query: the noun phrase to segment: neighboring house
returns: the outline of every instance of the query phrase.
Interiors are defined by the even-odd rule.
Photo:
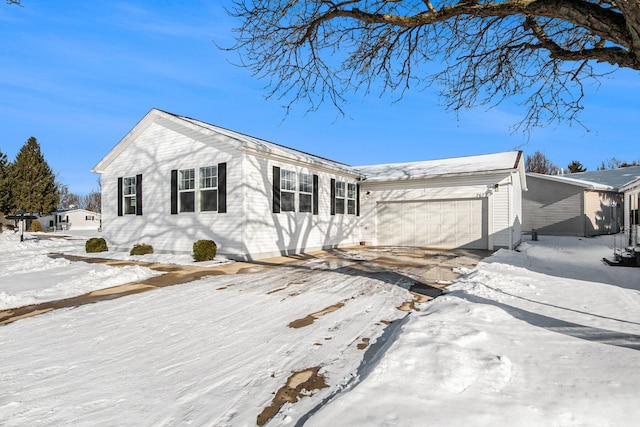
[[[638,197],[640,182],[640,166],[632,166],[622,168],[590,171],[566,175],[568,177],[581,179],[606,185],[613,187],[620,193],[623,199],[624,211],[624,231],[626,235],[627,244],[634,245],[640,244],[638,236]]]
[[[39,218],[43,230],[89,230],[98,231],[101,225],[101,215],[98,213],[84,209],[67,209],[65,210],[55,211],[48,215]]]
[[[640,209],[640,177],[620,187],[620,190],[623,194],[625,203],[624,208],[624,224],[625,233],[627,237],[627,241],[629,245],[640,245],[640,219],[639,215]]]
[[[618,233],[622,224],[623,213],[622,198],[617,189],[609,185],[596,183],[564,176],[527,173],[528,190],[523,196],[523,232],[530,232],[535,229],[539,234],[585,236]]]
[[[375,245],[417,245],[444,248],[467,247],[486,249],[501,247],[514,248],[520,240],[521,191],[526,185],[521,151],[431,162],[356,168],[185,117],[153,109],[96,165],[93,171],[102,174],[102,218],[103,234],[112,250],[128,250],[136,243],[150,243],[157,252],[191,252],[193,243],[202,238],[215,240],[219,253],[238,259],[254,259],[326,248],[355,245],[363,241]],[[408,217],[410,211],[417,214],[424,210],[429,216]],[[416,232],[424,237],[415,239]]]

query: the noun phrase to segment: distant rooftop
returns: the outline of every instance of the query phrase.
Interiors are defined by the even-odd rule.
[[[640,178],[640,166],[631,166],[623,168],[602,170],[590,171],[563,175],[567,177],[607,185],[612,187],[619,188],[639,178]]]

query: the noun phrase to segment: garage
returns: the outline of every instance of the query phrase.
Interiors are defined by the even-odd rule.
[[[377,241],[379,245],[388,246],[412,246],[447,249],[457,248],[488,249],[488,202],[487,198],[470,199],[439,200],[396,202],[378,202],[377,207]]]

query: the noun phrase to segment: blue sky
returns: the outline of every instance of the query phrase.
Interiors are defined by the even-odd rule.
[[[640,159],[638,132],[640,77],[637,71],[623,70],[602,81],[600,88],[589,88],[581,119],[588,129],[568,124],[537,130],[528,136],[510,133],[510,126],[519,121],[519,107],[509,102],[487,111],[484,107],[466,111],[458,116],[439,105],[437,95],[429,90],[408,92],[396,103],[397,94],[361,96],[353,94],[345,108],[347,116],[342,118],[330,104],[308,114],[306,105],[295,106],[286,118],[279,99],[265,100],[264,81],[254,79],[248,70],[232,65],[234,55],[217,49],[214,42],[227,46],[233,43],[232,29],[237,23],[222,9],[231,2],[172,1],[84,2],[23,0],[24,7],[0,5],[0,150],[12,160],[29,136],[36,136],[50,165],[72,192],[84,194],[97,187],[97,176],[90,170],[152,107],[203,121],[353,165],[424,160],[521,149],[530,154],[539,149],[561,168],[576,158],[591,170],[610,157],[629,161]]]

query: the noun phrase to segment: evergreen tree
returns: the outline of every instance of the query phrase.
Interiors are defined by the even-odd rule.
[[[55,209],[59,201],[59,195],[54,174],[44,158],[36,138],[31,136],[20,150],[12,166],[11,181],[13,196],[13,204],[29,213],[49,213]]]
[[[568,170],[572,173],[586,172],[588,170],[579,161],[575,160],[573,160],[568,166]]]
[[[11,165],[8,161],[6,155],[0,151],[0,213],[6,214],[12,211],[14,207],[12,204],[11,189],[9,178],[11,171]]]

